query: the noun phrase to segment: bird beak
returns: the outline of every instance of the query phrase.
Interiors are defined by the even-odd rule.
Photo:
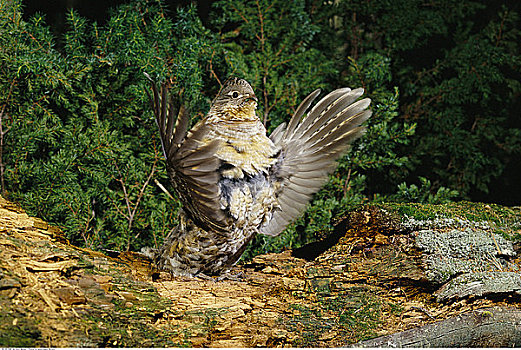
[[[253,94],[254,95],[249,95],[246,97],[246,101],[248,101],[252,100],[256,102],[258,102],[258,101],[257,97]]]

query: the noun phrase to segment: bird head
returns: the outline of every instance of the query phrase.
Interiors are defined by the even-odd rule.
[[[212,112],[226,118],[238,120],[250,120],[256,118],[255,112],[258,100],[251,86],[246,80],[233,77],[226,80],[222,88],[212,103]]]

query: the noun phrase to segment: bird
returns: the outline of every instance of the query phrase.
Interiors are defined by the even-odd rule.
[[[233,77],[227,79],[212,102],[208,113],[189,129],[190,114],[185,107],[174,100],[167,82],[159,86],[145,73],[151,84],[152,94],[148,93],[159,132],[169,180],[183,205],[178,214],[178,224],[166,237],[162,246],[152,255],[157,267],[178,276],[198,277],[218,276],[227,272],[238,261],[252,239],[257,235],[277,236],[292,222],[302,214],[315,193],[327,182],[329,174],[336,169],[336,161],[347,152],[352,142],[364,134],[366,127],[362,125],[371,115],[369,98],[360,98],[364,92],[363,88],[351,89],[346,87],[335,90],[323,97],[311,109],[310,107],[321,91],[317,89],[307,96],[297,108],[288,123],[281,123],[269,136],[257,113],[258,99],[249,83],[244,79]]]

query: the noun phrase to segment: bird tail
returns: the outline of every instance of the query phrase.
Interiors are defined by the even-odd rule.
[[[151,84],[153,96],[146,90],[148,96],[155,116],[156,123],[159,129],[161,142],[164,155],[166,160],[176,151],[186,136],[190,119],[189,114],[183,105],[179,107],[176,115],[175,105],[172,96],[168,93],[169,87],[168,83],[164,83],[158,88],[154,80],[145,72],[144,74]]]
[[[278,127],[270,136],[273,142],[281,148],[281,152],[278,162],[273,166],[272,173],[274,179],[280,184],[277,196],[279,208],[273,212],[271,220],[261,228],[261,233],[274,236],[279,234],[288,224],[300,216],[313,195],[327,182],[328,175],[336,168],[336,160],[347,152],[351,143],[364,134],[366,128],[360,125],[370,117],[372,112],[368,108],[371,102],[369,98],[358,100],[362,95],[364,91],[360,88],[353,90],[349,88],[342,88],[334,91],[324,97],[302,118],[320,91],[316,90],[307,97],[297,109],[287,127],[283,125]]]

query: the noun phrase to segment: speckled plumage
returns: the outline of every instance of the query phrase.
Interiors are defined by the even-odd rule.
[[[312,196],[327,180],[328,173],[334,170],[336,159],[346,151],[350,143],[363,134],[364,128],[359,125],[370,116],[369,99],[357,100],[362,94],[362,90],[338,89],[326,96],[301,120],[311,103],[319,94],[318,90],[309,95],[297,109],[288,126],[280,125],[268,138],[264,126],[256,115],[257,99],[251,87],[244,79],[230,78],[213,101],[208,115],[187,132],[189,117],[182,106],[176,118],[172,101],[168,96],[167,86],[163,85],[160,92],[153,83],[153,107],[158,124],[170,179],[184,207],[179,214],[179,225],[171,233],[155,257],[158,267],[177,275],[196,276],[200,274],[216,275],[236,263],[255,234],[278,235],[288,224],[302,213]]]

